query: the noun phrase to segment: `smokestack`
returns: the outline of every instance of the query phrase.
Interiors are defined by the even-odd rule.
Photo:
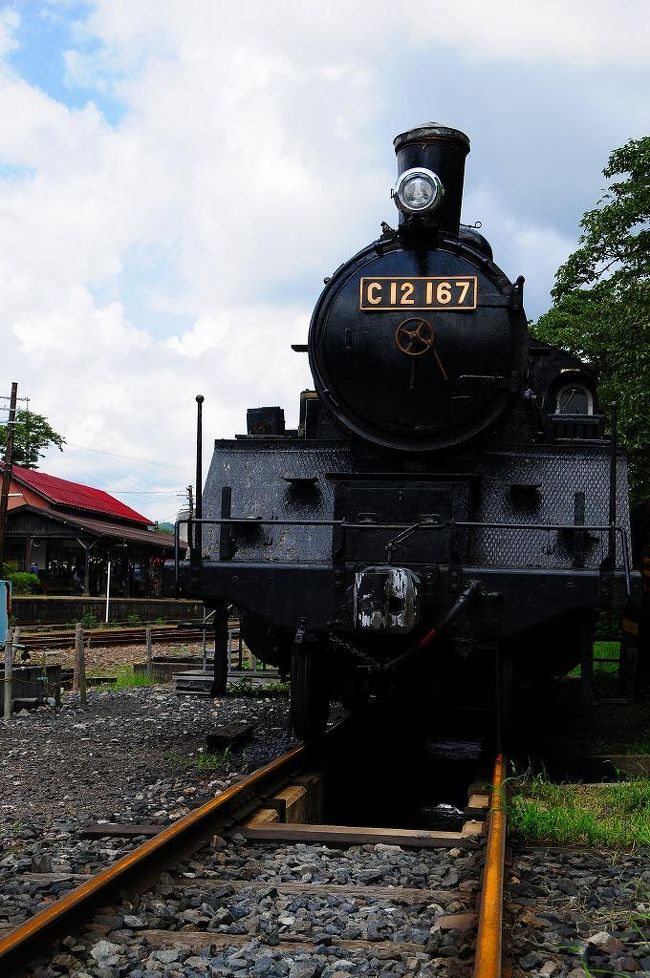
[[[428,225],[434,225],[443,231],[458,236],[463,190],[465,159],[471,147],[468,137],[458,130],[431,122],[399,134],[394,140],[399,175],[410,169],[420,167],[432,171],[440,178],[444,191],[441,201],[429,215],[416,218]],[[400,223],[409,222],[412,218],[400,212]]]

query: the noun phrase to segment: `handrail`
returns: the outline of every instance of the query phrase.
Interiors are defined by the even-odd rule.
[[[388,530],[405,532],[409,535],[420,530],[471,529],[487,529],[517,531],[544,531],[548,532],[575,531],[615,534],[620,535],[622,558],[620,566],[624,574],[626,595],[629,599],[632,590],[630,552],[627,529],[619,525],[603,524],[590,524],[499,523],[492,521],[480,521],[452,520],[436,522],[424,519],[416,523],[349,522],[343,519],[316,520],[254,517],[232,518],[185,518],[177,521],[175,528],[175,577],[176,593],[178,594],[178,571],[180,559],[180,526],[194,524],[221,526],[241,526],[247,524],[254,526],[337,527],[349,530]]]

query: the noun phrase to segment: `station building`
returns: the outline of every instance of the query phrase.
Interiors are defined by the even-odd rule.
[[[173,536],[158,531],[152,521],[102,490],[14,465],[10,481],[5,548],[5,564],[19,571],[37,570],[43,592],[47,594],[81,594],[93,596],[105,594],[109,559],[111,563],[111,593],[128,597],[156,597],[161,594],[163,562],[173,556],[174,545]]]

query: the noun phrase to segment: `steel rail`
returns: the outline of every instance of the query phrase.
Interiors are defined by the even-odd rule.
[[[115,888],[116,884],[124,884],[136,874],[141,878],[153,869],[157,859],[164,860],[169,857],[169,850],[176,845],[181,849],[197,838],[202,839],[214,831],[213,823],[246,801],[246,796],[258,789],[263,791],[279,778],[290,773],[307,755],[306,747],[299,746],[254,772],[239,783],[228,788],[223,793],[177,821],[105,869],[14,929],[0,940],[0,971],[3,976],[20,973],[4,969],[29,959],[35,953],[34,948],[40,948],[49,941],[80,912],[98,903],[99,899]],[[330,733],[338,731],[343,724],[337,724]]]
[[[130,644],[144,643],[146,636],[144,627],[136,629],[90,630],[84,631],[84,639],[97,647]],[[75,638],[74,632],[69,630],[57,632],[30,632],[26,629],[21,628],[21,643],[33,650],[52,648],[74,644]],[[161,644],[177,641],[199,641],[203,629],[197,628],[181,628],[171,627],[167,629],[161,629],[153,628],[152,633],[152,641]]]
[[[476,947],[474,978],[502,978],[502,949],[504,870],[507,818],[504,798],[506,762],[503,754],[498,754],[495,760],[489,812],[488,816],[489,822]]]

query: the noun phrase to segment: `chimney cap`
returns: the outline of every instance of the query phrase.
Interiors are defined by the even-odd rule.
[[[469,152],[470,144],[469,138],[462,131],[434,122],[428,122],[404,132],[396,136],[393,142],[396,153],[406,145],[416,142],[432,142],[447,141],[461,143]]]

